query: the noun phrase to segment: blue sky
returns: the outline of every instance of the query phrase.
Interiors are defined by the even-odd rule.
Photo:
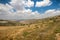
[[[32,0],[30,1],[34,1],[34,6],[30,8],[32,11],[37,11],[41,13],[42,13],[49,9],[60,9],[60,0],[49,0],[52,1],[52,5],[44,7],[35,7],[37,1],[44,1],[42,0]],[[0,3],[4,4],[8,3],[8,5],[10,1],[11,3],[11,0],[0,0]]]
[[[0,0],[0,3],[5,4],[10,2],[12,0]]]
[[[58,12],[60,11],[60,0],[28,0],[28,1],[26,1],[27,3],[25,4],[25,3],[23,3],[25,0],[18,0],[16,1],[16,0],[0,0],[0,7],[1,9],[0,10],[2,10],[0,14],[1,14],[6,11],[6,13],[9,12],[9,13],[12,13],[13,12],[14,14],[13,15],[15,15],[14,17],[12,17],[12,19],[15,17],[16,19],[18,16],[16,16],[18,14],[18,12],[22,12],[23,13],[24,12],[24,13],[27,13],[27,14],[20,14],[19,17],[22,17],[22,19],[24,18],[23,15],[26,15],[27,18],[29,16],[29,18],[33,15],[34,17],[31,18],[35,18],[35,15],[37,17],[40,14],[40,15],[43,14],[48,16],[46,13],[49,12],[50,13],[50,10],[52,12],[51,16],[54,13],[54,11],[56,11],[56,14],[58,9]],[[30,12],[32,13],[32,15],[29,15],[27,16],[27,15]],[[2,18],[3,15],[1,15],[0,20]],[[39,17],[43,17],[43,16],[39,16]],[[15,13],[17,14],[15,15]],[[36,15],[36,13],[38,14]],[[4,19],[4,16],[3,19]],[[20,1],[22,1],[20,2]],[[25,12],[25,11],[27,11]],[[4,7],[5,6],[5,7]],[[26,7],[25,6],[26,6]],[[2,8],[1,7],[2,7]],[[3,9],[3,10],[2,9]],[[23,11],[22,11],[23,10]],[[53,11],[53,12],[52,11]],[[5,15],[6,15],[6,14]],[[33,14],[34,14],[34,15]],[[54,14],[55,15],[55,14]],[[22,15],[22,16],[21,16]],[[11,16],[10,16],[11,17]],[[6,17],[7,18],[7,17]]]
[[[34,6],[30,8],[33,12],[34,11],[42,12],[42,13],[49,9],[60,9],[60,0],[49,0],[52,1],[52,5],[44,7],[35,7],[37,1],[44,1],[42,0],[32,0],[30,1],[34,1]],[[11,3],[11,0],[0,0],[0,3],[4,4],[8,4],[7,3],[9,4],[10,1]]]
[[[33,11],[37,11],[36,10],[40,12],[44,12],[49,9],[60,9],[60,5],[58,4],[60,4],[60,0],[50,0],[52,1],[52,5],[44,7],[35,7],[35,6],[31,8]],[[36,5],[36,0],[31,0],[35,2]],[[41,1],[43,0],[39,0],[37,1]]]

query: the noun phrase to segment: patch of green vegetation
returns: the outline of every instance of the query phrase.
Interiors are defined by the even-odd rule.
[[[55,31],[55,33],[60,33],[60,26],[59,28],[57,27]]]
[[[24,37],[28,35],[29,33],[30,32],[24,31],[23,34]]]

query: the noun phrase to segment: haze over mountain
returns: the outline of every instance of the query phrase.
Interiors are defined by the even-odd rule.
[[[31,19],[19,20],[0,20],[0,26],[6,26],[10,25],[8,26],[12,25],[15,26],[13,25],[17,26],[21,25],[20,26],[22,25],[29,24],[34,24],[36,22],[40,21],[42,24],[42,20],[43,22],[46,21],[47,21],[51,19],[51,20],[55,20],[53,19],[58,20],[60,21],[60,14],[59,16],[49,17],[50,18],[38,19]]]

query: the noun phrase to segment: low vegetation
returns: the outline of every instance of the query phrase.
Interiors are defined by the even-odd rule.
[[[43,19],[38,19],[26,20],[22,21],[24,22],[18,21],[11,21],[13,22],[5,20],[7,21],[7,23],[0,23],[0,40],[60,40],[59,38],[60,38],[60,37],[58,37],[60,35],[56,36],[58,35],[56,34],[60,34],[60,16],[55,16],[55,17]],[[0,20],[3,21],[4,21],[4,20]]]

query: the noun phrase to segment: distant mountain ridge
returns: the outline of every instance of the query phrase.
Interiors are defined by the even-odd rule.
[[[21,20],[15,21],[17,20],[0,20],[0,26],[19,26],[27,24],[31,24],[41,21],[39,22],[50,20],[54,20],[55,18],[55,21],[60,21],[60,14],[59,16],[55,16],[50,18],[49,16],[49,18],[39,19],[33,19]]]

